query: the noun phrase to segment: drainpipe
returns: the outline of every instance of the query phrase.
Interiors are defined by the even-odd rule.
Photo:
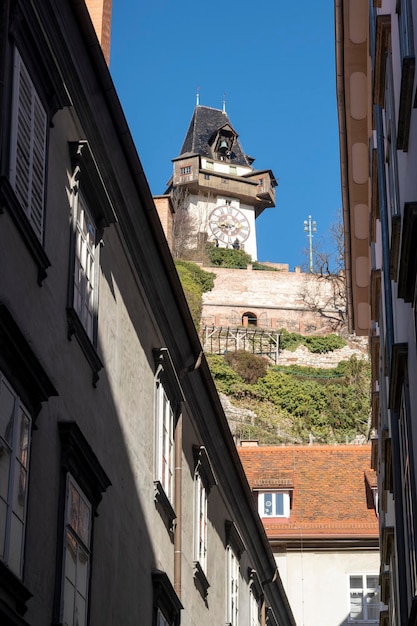
[[[182,411],[177,421],[175,430],[174,449],[174,460],[175,468],[174,472],[175,488],[175,493],[174,504],[176,516],[176,523],[174,535],[174,589],[179,599],[181,599],[181,571],[182,549]]]
[[[264,594],[262,594],[261,599],[260,622],[260,626],[266,626],[266,607],[265,598]]]

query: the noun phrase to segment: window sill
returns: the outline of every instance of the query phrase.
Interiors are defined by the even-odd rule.
[[[7,625],[15,625],[22,626],[28,624],[22,617],[27,609],[26,604],[32,595],[25,587],[22,583],[7,567],[4,563],[0,562],[0,587],[3,591],[0,601],[0,613],[1,623]]]
[[[96,387],[99,377],[98,372],[103,368],[103,364],[98,355],[96,350],[86,332],[76,312],[72,307],[67,307],[68,340],[71,340],[74,334],[93,372],[93,386]]]
[[[196,586],[200,592],[203,598],[206,598],[208,594],[208,590],[211,584],[209,583],[201,565],[199,561],[194,561],[193,566],[194,564],[194,569],[193,573]]]
[[[163,518],[168,530],[173,533],[174,531],[174,522],[176,518],[176,514],[167,495],[161,482],[159,481],[154,481],[154,498],[156,507],[160,513],[162,518]]]
[[[4,212],[2,207],[6,207],[22,237],[28,250],[36,264],[38,268],[38,283],[41,287],[42,282],[47,276],[46,270],[51,264],[40,241],[34,231],[25,213],[22,208],[8,179],[4,177],[0,177],[0,213]]]

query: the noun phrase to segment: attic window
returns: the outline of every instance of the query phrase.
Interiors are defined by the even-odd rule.
[[[180,174],[183,175],[187,175],[191,174],[191,165],[186,165],[188,166],[181,167],[180,170]]]
[[[259,492],[258,497],[258,511],[261,518],[272,517],[283,517],[287,518],[290,517],[290,495],[288,491],[277,491],[275,492],[271,491],[269,492]]]

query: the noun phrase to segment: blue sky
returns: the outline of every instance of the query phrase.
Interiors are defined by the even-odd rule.
[[[198,2],[187,0],[113,0],[113,12],[110,69],[145,172],[153,195],[164,193],[172,168],[171,159],[179,154],[196,102],[196,92],[199,87],[200,104],[220,109],[225,93],[227,114],[240,139],[244,151],[255,158],[254,168],[272,170],[279,182],[275,208],[266,210],[257,221],[258,260],[289,264],[291,271],[297,265],[307,265],[308,240],[302,224],[310,214],[317,223],[317,238],[325,237],[330,224],[335,222],[341,205],[338,134],[336,105],[333,2],[269,0],[257,3],[241,0]]]

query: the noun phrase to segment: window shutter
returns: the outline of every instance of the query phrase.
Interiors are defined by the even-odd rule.
[[[46,139],[47,117],[30,77],[16,49],[15,72],[15,94],[12,127],[14,134],[12,141],[10,176],[11,182],[17,197],[30,221],[39,239],[42,240],[43,230]]]

